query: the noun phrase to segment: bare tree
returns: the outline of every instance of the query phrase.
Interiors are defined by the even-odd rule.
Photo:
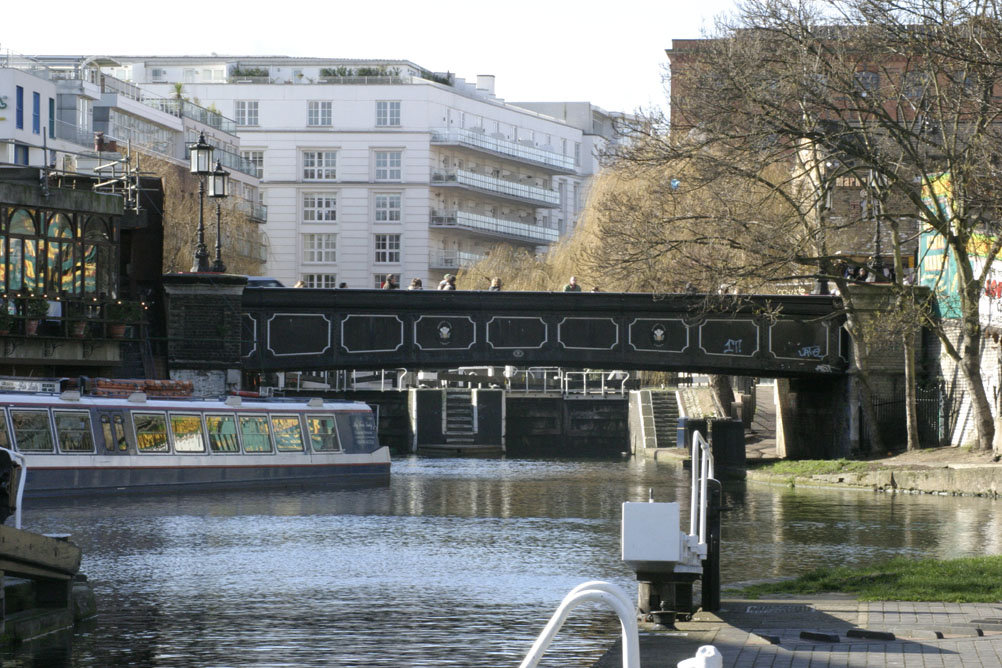
[[[955,261],[959,287],[954,320],[934,318],[927,307],[909,310],[934,332],[964,375],[974,412],[978,447],[990,450],[995,432],[991,407],[981,376],[982,325],[979,319],[979,297],[1002,240],[997,231],[1002,192],[996,185],[1001,151],[999,85],[1002,72],[1002,24],[994,3],[983,0],[747,0],[734,17],[720,23],[714,39],[694,41],[672,50],[672,124],[655,115],[634,130],[634,141],[616,154],[622,171],[664,173],[646,213],[657,231],[632,240],[635,230],[618,234],[624,246],[650,245],[642,257],[614,256],[621,272],[659,253],[681,250],[686,262],[709,273],[740,277],[743,282],[833,280],[846,299],[856,345],[866,347],[866,335],[853,319],[851,298],[838,253],[845,248],[866,248],[880,269],[882,236],[893,229],[912,237],[922,229],[939,235]],[[838,215],[830,208],[834,182],[849,181],[865,193],[865,209],[856,215]],[[626,210],[611,197],[610,209]],[[617,234],[611,216],[606,231]]]

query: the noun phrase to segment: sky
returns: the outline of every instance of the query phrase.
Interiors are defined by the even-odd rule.
[[[432,71],[449,71],[472,82],[480,74],[494,74],[496,95],[508,101],[589,101],[608,111],[632,111],[667,106],[662,78],[672,38],[700,38],[704,29],[712,29],[714,16],[733,9],[736,0],[633,0],[587,3],[576,0],[505,0],[495,2],[445,0],[423,3],[383,0],[379,2],[318,2],[314,0],[284,0],[272,3],[177,0],[170,2],[135,2],[122,5],[82,5],[76,0],[47,0],[44,13],[32,2],[4,2],[0,51],[26,55],[277,55],[306,57],[404,59]]]

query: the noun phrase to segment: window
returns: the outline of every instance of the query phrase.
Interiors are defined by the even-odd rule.
[[[174,446],[175,452],[205,452],[205,439],[202,429],[200,416],[196,414],[176,414],[172,413],[170,417],[171,429],[174,436]]]
[[[152,77],[152,82],[156,83],[159,82],[166,82],[167,80],[166,70],[161,68],[153,68],[151,73]]]
[[[865,96],[870,93],[874,92],[879,88],[880,76],[878,72],[868,71],[860,71],[855,74],[855,80],[857,88],[862,95]]]
[[[303,241],[303,263],[332,263],[336,262],[336,234],[332,233],[312,233],[302,235]]]
[[[16,129],[24,129],[24,90],[22,86],[17,86],[16,89],[15,114]]]
[[[337,151],[303,151],[303,179],[309,181],[327,181],[336,179],[336,163]]]
[[[7,430],[6,418],[4,410],[0,407],[0,447],[9,449],[12,447]]]
[[[574,147],[574,163],[575,167],[579,167],[581,164],[581,146],[582,146],[580,142],[575,142]]]
[[[326,222],[337,222],[337,197],[335,193],[303,193],[303,223]]]
[[[247,126],[257,126],[259,123],[259,105],[258,101],[236,100],[234,110],[235,121],[238,125]]]
[[[49,138],[56,138],[55,129],[55,98],[48,98],[48,134]]]
[[[375,151],[375,181],[401,181],[401,151]]]
[[[91,421],[89,412],[83,411],[54,411],[53,413],[60,452],[94,452],[94,443],[91,428]]]
[[[308,101],[308,126],[328,126],[332,125],[332,102],[328,101]]]
[[[165,415],[161,413],[133,413],[133,420],[139,452],[160,452],[165,453],[169,451],[169,447]]]
[[[313,450],[319,452],[329,452],[340,451],[341,448],[338,440],[333,416],[317,415],[306,415],[307,428],[309,432]]]
[[[242,438],[245,452],[260,453],[271,452],[272,450],[269,432],[269,424],[266,416],[252,416],[246,415],[239,418],[240,428]]]
[[[125,434],[123,417],[119,414],[115,414],[112,418],[107,415],[101,415],[101,426],[106,450],[113,451],[118,449],[124,452],[128,449],[128,443]]]
[[[395,127],[400,126],[400,101],[376,101],[376,126],[381,127]]]
[[[10,409],[10,413],[15,443],[20,452],[52,452],[53,448],[52,433],[49,424],[48,411],[44,410],[28,409],[24,410]]]
[[[298,416],[292,415],[283,416],[279,415],[271,415],[272,430],[274,435],[277,451],[282,452],[290,452],[297,451],[302,452],[304,449],[304,442],[300,422]]]
[[[400,263],[401,234],[375,234],[375,263]]]
[[[241,157],[246,161],[250,163],[251,172],[259,179],[263,178],[264,151],[260,150],[246,150],[241,152]]]
[[[20,144],[15,144],[14,149],[15,149],[14,158],[14,164],[23,165],[29,165],[29,146]]]
[[[374,198],[375,222],[401,222],[401,195],[398,193],[377,193]]]
[[[209,438],[210,447],[213,453],[236,453],[240,451],[234,416],[229,414],[213,415],[206,414],[205,420]]]
[[[302,279],[306,288],[313,288],[332,289],[336,288],[336,274],[324,273],[320,274],[303,274]]]
[[[41,109],[41,98],[39,92],[32,92],[32,132],[39,135],[41,131],[40,127]]]

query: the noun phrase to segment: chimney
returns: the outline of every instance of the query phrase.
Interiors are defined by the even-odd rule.
[[[495,87],[495,75],[477,75],[476,89],[479,91],[483,91],[492,96],[494,95]]]

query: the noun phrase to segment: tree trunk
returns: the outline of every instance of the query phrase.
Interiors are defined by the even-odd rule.
[[[963,352],[960,361],[960,367],[967,385],[967,390],[971,403],[977,435],[977,440],[973,445],[976,450],[988,451],[992,449],[995,431],[994,420],[981,375],[982,359],[980,348],[980,335],[972,334],[966,326],[962,342]]]
[[[910,324],[908,318],[903,318],[903,335],[905,383],[906,405],[907,451],[916,451],[920,448],[917,413],[917,402],[915,360],[915,329]],[[904,269],[901,254],[901,245],[897,219],[891,220],[894,261],[895,281],[899,290],[903,288]],[[907,297],[900,298],[912,299],[910,292],[906,292]],[[909,301],[905,307],[911,307],[913,303]]]
[[[715,406],[722,417],[728,418],[732,417],[732,405],[734,401],[734,397],[733,390],[731,386],[731,377],[728,375],[721,375],[711,374],[709,377],[709,382]]]

